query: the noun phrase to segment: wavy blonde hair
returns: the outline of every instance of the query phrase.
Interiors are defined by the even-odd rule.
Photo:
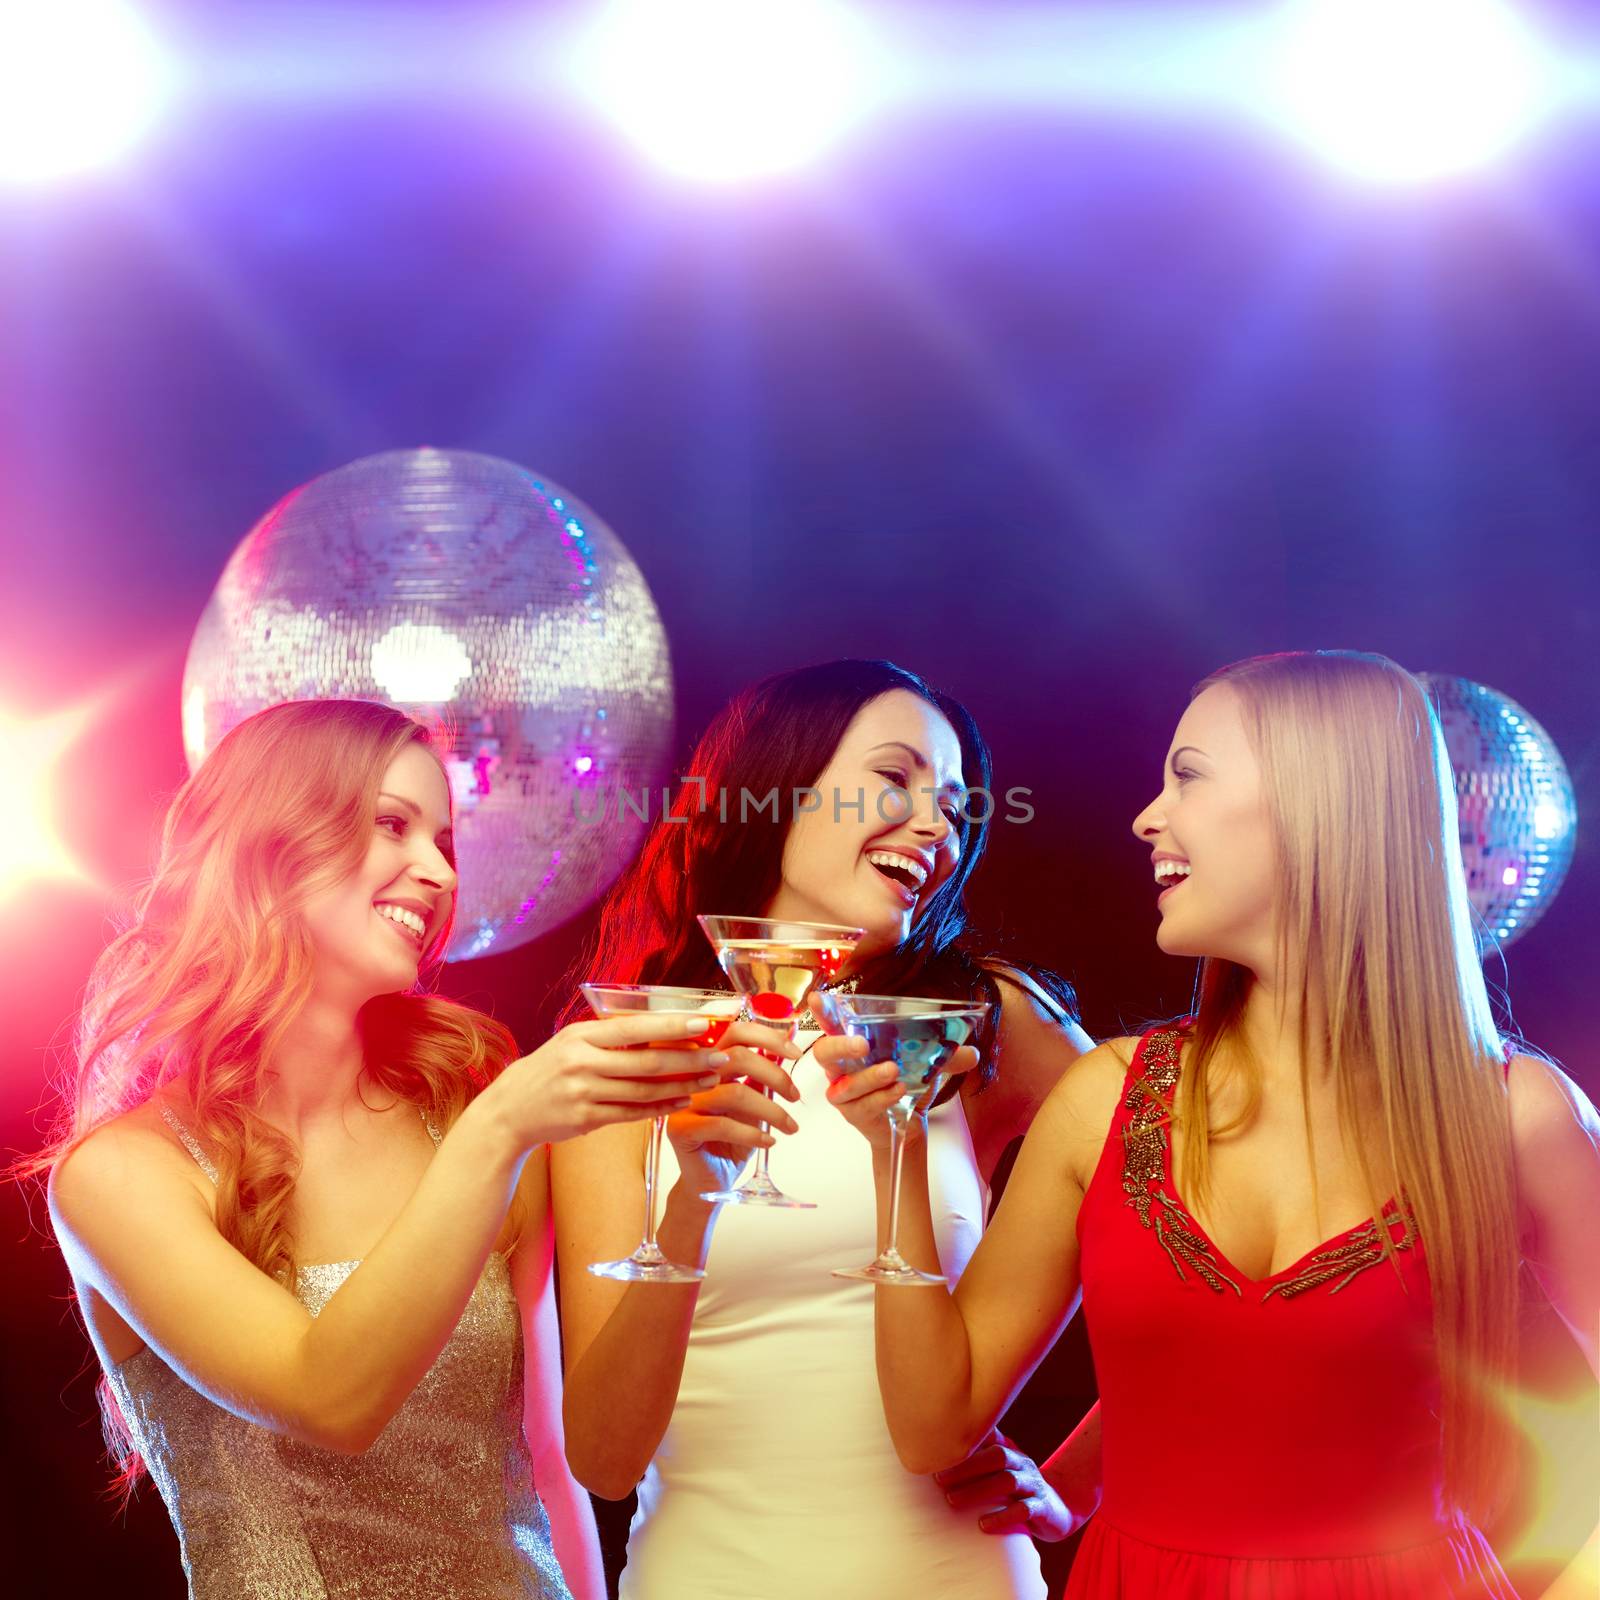
[[[1298,977],[1303,1088],[1313,1056],[1327,1063],[1336,1085],[1341,1128],[1358,1158],[1374,1220],[1384,1208],[1357,1115],[1376,1090],[1384,1151],[1411,1225],[1425,1243],[1442,1380],[1446,1490],[1455,1505],[1485,1518],[1500,1498],[1501,1426],[1492,1391],[1514,1368],[1520,1257],[1504,1051],[1481,970],[1461,859],[1454,785],[1438,719],[1417,679],[1381,655],[1329,651],[1264,656],[1222,668],[1196,686],[1193,695],[1222,684],[1236,696],[1260,770],[1277,852],[1277,958],[1287,1000]],[[1181,1077],[1172,1109],[1185,1133],[1181,1180],[1187,1194],[1203,1197],[1209,1186],[1209,1141],[1249,1121],[1260,1098],[1260,1075],[1237,1033],[1252,976],[1240,965],[1210,957],[1202,962],[1189,1070]],[[1244,1075],[1245,1110],[1226,1125],[1211,1122],[1206,1068],[1227,1045],[1227,1069]],[[1319,1038],[1309,1036],[1318,1015],[1326,1019]],[[1378,1228],[1387,1251],[1394,1248],[1388,1228]]]
[[[177,794],[167,814],[158,866],[136,903],[130,925],[104,950],[93,971],[79,1022],[76,1071],[65,1088],[62,1124],[31,1166],[47,1172],[103,1124],[160,1095],[192,1130],[218,1169],[216,1223],[222,1236],[265,1273],[294,1288],[294,1243],[288,1218],[300,1162],[296,1145],[261,1115],[266,1068],[313,990],[315,953],[300,911],[310,896],[356,872],[372,840],[379,788],[391,762],[413,743],[432,749],[428,730],[391,707],[353,700],[284,703],[252,716],[229,733]],[[451,932],[447,920],[423,955],[418,988],[368,1001],[357,1017],[366,1077],[382,1091],[416,1104],[441,1134],[517,1052],[511,1034],[488,1016],[419,990],[441,961]],[[105,1381],[99,1391],[109,1440],[129,1487],[142,1469]],[[511,1216],[501,1246],[514,1238],[519,1218]]]

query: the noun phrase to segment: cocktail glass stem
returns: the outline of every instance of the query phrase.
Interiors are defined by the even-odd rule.
[[[758,1148],[753,1172],[749,1181],[754,1188],[773,1188],[769,1173],[769,1162],[770,1146],[763,1145]],[[762,1094],[770,1101],[774,1092],[768,1087],[762,1086]],[[759,1126],[762,1134],[768,1134],[770,1124],[764,1121]]]
[[[889,1172],[890,1194],[887,1246],[879,1258],[880,1265],[910,1269],[898,1250],[898,1231],[902,1170],[905,1147],[905,1132],[909,1114],[896,1105],[887,1114],[890,1126],[890,1143]]]
[[[654,1262],[664,1259],[657,1242],[657,1215],[656,1196],[658,1187],[660,1158],[666,1121],[664,1115],[652,1118],[645,1174],[645,1222],[643,1239],[636,1256]]]
[[[908,1262],[897,1247],[903,1165],[911,1112],[897,1104],[887,1113],[890,1125],[889,1176],[889,1210],[886,1243],[875,1259],[867,1266],[834,1269],[833,1276],[852,1279],[860,1279],[887,1286],[939,1286],[948,1282],[942,1274],[925,1272]]]
[[[770,1177],[769,1168],[770,1146],[763,1145],[757,1148],[755,1161],[751,1171],[735,1192],[748,1201],[753,1200],[769,1201],[774,1199],[803,1208],[811,1208],[809,1203],[792,1201],[780,1191]],[[758,1022],[787,1039],[792,1035],[792,1022],[762,1017],[747,1005],[744,1014],[746,1019]],[[761,1084],[758,1089],[770,1102],[774,1097],[773,1089]],[[770,1125],[765,1121],[759,1125],[763,1134],[767,1133]]]

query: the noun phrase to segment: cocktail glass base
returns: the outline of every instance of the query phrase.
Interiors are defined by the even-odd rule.
[[[867,1281],[886,1286],[943,1286],[948,1280],[941,1275],[927,1273],[915,1268],[896,1250],[888,1250],[867,1266],[834,1269],[831,1275],[841,1278]]]
[[[618,1281],[654,1283],[679,1283],[698,1282],[706,1276],[703,1270],[672,1262],[657,1247],[642,1245],[631,1256],[619,1260],[589,1264],[588,1271],[597,1276]]]
[[[816,1203],[793,1198],[782,1192],[765,1173],[756,1172],[742,1184],[732,1189],[702,1193],[700,1198],[709,1202],[771,1207],[778,1208],[816,1209]]]

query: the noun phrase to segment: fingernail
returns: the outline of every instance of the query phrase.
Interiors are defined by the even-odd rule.
[[[708,1058],[709,1064],[719,1067],[726,1065],[731,1061],[731,1053],[718,1051],[711,1054]]]
[[[717,1086],[720,1081],[719,1077],[713,1074],[704,1076],[696,1080],[697,1087],[701,1089],[708,1089]]]
[[[693,1034],[705,1032],[711,1026],[711,1019],[696,1017],[684,1018],[680,1026],[685,1034]]]

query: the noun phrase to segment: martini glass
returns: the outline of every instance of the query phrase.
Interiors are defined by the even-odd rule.
[[[864,932],[860,928],[763,918],[700,915],[699,922],[732,986],[746,999],[746,1016],[789,1036],[812,988],[836,978]],[[784,1195],[769,1178],[767,1147],[760,1147],[751,1174],[736,1188],[705,1193],[703,1199],[725,1203],[811,1209],[815,1204]],[[772,1091],[762,1088],[770,1100]]]
[[[897,1246],[901,1173],[905,1133],[912,1115],[926,1113],[946,1081],[945,1068],[958,1049],[972,1039],[989,1008],[988,1002],[836,993],[829,997],[828,1010],[849,1035],[868,1040],[868,1063],[892,1062],[897,1068],[902,1094],[887,1112],[890,1125],[890,1209],[887,1245],[869,1265],[834,1270],[833,1275],[891,1286],[936,1286],[948,1282],[942,1275],[922,1272],[904,1259]]]
[[[742,1011],[742,997],[728,991],[644,985],[609,985],[584,983],[579,987],[597,1018],[648,1013],[659,1016],[668,1027],[686,1017],[703,1017],[707,1025],[703,1032],[685,1037],[680,1033],[635,1048],[684,1051],[713,1049]],[[628,1282],[677,1283],[698,1281],[705,1276],[704,1270],[676,1263],[665,1257],[656,1241],[656,1201],[661,1147],[666,1116],[653,1117],[645,1166],[645,1211],[643,1240],[627,1258],[589,1265],[588,1271],[598,1276]]]

